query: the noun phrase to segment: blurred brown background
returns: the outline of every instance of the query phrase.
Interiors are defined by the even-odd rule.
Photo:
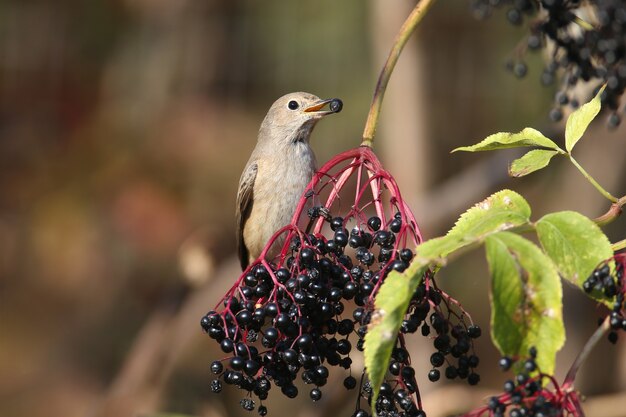
[[[207,416],[250,415],[237,404],[241,393],[228,389],[219,397],[210,393],[208,365],[218,354],[215,344],[200,332],[199,320],[239,272],[234,257],[234,197],[239,175],[254,144],[257,129],[267,108],[280,94],[300,90],[344,99],[344,112],[318,125],[311,141],[321,163],[338,152],[358,145],[377,75],[395,34],[413,3],[405,0],[318,0],[314,2],[287,0],[194,0],[40,1],[6,0],[0,2],[0,416],[152,416],[174,413]],[[514,188],[529,199],[536,217],[553,210],[573,209],[595,218],[609,205],[566,161],[554,161],[550,168],[520,181],[506,179],[506,166],[517,153],[448,154],[453,147],[475,142],[493,132],[532,126],[561,141],[563,127],[546,122],[554,89],[540,87],[541,56],[529,56],[529,79],[517,81],[502,65],[525,31],[507,25],[502,13],[483,23],[473,20],[466,0],[438,2],[406,49],[389,86],[375,148],[413,206],[426,238],[446,232],[460,212],[499,188]],[[577,385],[590,397],[588,415],[609,416],[626,397],[626,344],[602,344],[584,368]],[[614,195],[626,194],[626,129],[609,132],[598,122],[576,149],[579,161]],[[421,383],[430,417],[467,410],[499,386],[505,377],[495,370],[497,354],[486,335],[480,346],[482,387],[471,392],[462,385]],[[483,328],[488,329],[487,270],[481,253],[464,257],[442,273],[443,286],[461,301]],[[575,290],[567,290],[565,308],[568,343],[559,357],[559,375],[563,375],[602,312]],[[305,390],[297,401],[288,402],[270,394],[270,415],[282,415],[284,405],[295,415],[350,415],[354,394],[326,388],[323,401],[312,406]],[[414,359],[423,382],[431,347],[416,339]],[[623,217],[606,229],[612,239],[625,238],[626,222]]]

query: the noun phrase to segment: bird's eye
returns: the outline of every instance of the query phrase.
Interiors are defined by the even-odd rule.
[[[299,105],[297,101],[291,100],[293,101],[289,101],[288,106],[289,109],[294,110],[298,109]]]

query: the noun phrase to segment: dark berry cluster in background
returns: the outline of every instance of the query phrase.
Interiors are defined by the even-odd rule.
[[[618,330],[626,331],[626,282],[624,277],[626,266],[626,253],[618,253],[611,259],[604,262],[594,270],[592,274],[584,281],[583,286],[584,291],[588,293],[595,292],[611,300],[613,304],[610,316],[610,331],[608,337],[612,343],[616,343],[618,339]],[[611,273],[611,263],[615,265]]]
[[[500,368],[505,371],[515,368],[517,373],[514,378],[504,382],[502,394],[490,397],[488,404],[462,416],[465,417],[555,417],[580,416],[584,415],[580,407],[580,401],[576,392],[570,386],[560,385],[551,375],[543,374],[536,363],[537,351],[536,347],[530,347],[529,352],[529,357],[516,360],[508,357],[501,358],[499,362]]]
[[[522,25],[526,19],[529,32],[524,43],[518,49],[517,58],[507,63],[507,67],[518,77],[524,77],[528,71],[524,56],[527,50],[543,50],[548,59],[540,80],[545,85],[551,85],[559,79],[560,87],[554,98],[555,106],[550,112],[550,117],[554,122],[563,118],[563,106],[578,107],[581,102],[587,102],[603,84],[607,84],[602,96],[602,108],[607,108],[611,111],[607,123],[612,129],[620,124],[620,111],[625,114],[626,108],[623,97],[626,86],[626,3],[622,0],[597,0],[593,1],[571,0],[471,0],[471,7],[476,17],[485,18],[492,14],[495,9],[505,9],[508,21],[514,25]],[[591,82],[595,92],[587,97],[578,97],[574,87],[581,82]]]
[[[431,339],[435,350],[431,358],[433,367],[428,375],[432,382],[440,379],[440,368],[448,379],[466,379],[472,386],[481,379],[475,371],[479,361],[473,350],[473,340],[481,335],[481,331],[455,301],[437,287],[432,276],[428,274],[413,296],[396,342],[386,379],[375,404],[371,404],[372,388],[362,375],[352,375],[352,355],[362,350],[368,325],[375,314],[374,297],[389,271],[405,271],[414,255],[412,249],[422,240],[415,219],[403,201],[393,178],[385,171],[369,148],[359,148],[340,155],[321,168],[303,198],[294,222],[274,236],[275,242],[285,238],[281,254],[274,259],[261,259],[252,264],[240,277],[215,308],[201,319],[202,329],[219,344],[226,357],[213,362],[210,369],[216,377],[211,383],[212,392],[220,393],[224,384],[235,386],[247,392],[240,405],[249,412],[257,408],[259,415],[265,415],[268,409],[262,404],[273,387],[289,398],[296,397],[303,386],[308,386],[308,394],[313,401],[321,400],[332,369],[343,372],[343,386],[358,396],[354,417],[368,417],[373,407],[379,416],[425,417],[413,368],[405,343],[405,336],[418,332]],[[306,230],[299,229],[300,217],[306,218],[310,224]]]

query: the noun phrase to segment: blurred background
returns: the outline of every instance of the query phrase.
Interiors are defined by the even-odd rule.
[[[320,163],[339,152],[358,145],[375,83],[393,38],[414,3],[407,0],[319,0],[312,2],[281,0],[143,0],[41,1],[5,0],[0,3],[0,416],[151,416],[181,414],[216,417],[249,414],[238,405],[241,393],[227,387],[220,396],[210,393],[209,363],[220,354],[198,323],[240,272],[234,257],[234,202],[239,175],[255,143],[258,126],[271,103],[285,92],[300,91],[344,99],[344,112],[319,124],[311,141]],[[572,209],[594,218],[608,210],[608,204],[567,161],[555,160],[549,169],[520,180],[507,179],[506,170],[516,151],[487,154],[448,154],[454,147],[474,143],[495,131],[516,131],[532,125],[562,144],[563,125],[549,123],[548,114],[555,89],[540,86],[541,55],[528,56],[529,75],[521,81],[503,69],[505,62],[526,31],[507,24],[502,13],[484,22],[473,20],[467,0],[437,2],[401,58],[387,93],[375,147],[387,169],[395,175],[427,238],[445,233],[461,212],[500,188],[513,188],[530,201],[535,219],[549,211]],[[479,345],[481,387],[426,382],[430,347],[416,338],[413,356],[429,417],[470,410],[509,378],[496,370],[497,352],[486,335]],[[622,339],[616,347],[602,342],[577,379],[590,416],[617,416],[626,400],[626,345]],[[577,148],[577,160],[614,195],[626,194],[626,126],[612,132],[597,122]],[[443,271],[441,283],[486,330],[489,322],[487,268],[481,253],[465,256]],[[561,378],[604,312],[574,289],[565,288],[565,313],[568,341],[558,358]],[[324,399],[313,406],[305,393],[291,402],[270,394],[270,415],[281,415],[288,405],[291,416],[352,415],[354,394],[326,388]],[[605,229],[613,240],[625,238],[626,221],[623,217]]]

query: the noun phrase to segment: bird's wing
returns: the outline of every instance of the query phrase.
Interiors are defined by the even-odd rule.
[[[253,193],[254,185],[258,170],[257,163],[252,163],[247,165],[241,177],[237,196],[236,209],[236,220],[237,246],[239,259],[243,270],[249,265],[249,253],[244,241],[244,230],[245,224],[250,215],[253,204]]]

